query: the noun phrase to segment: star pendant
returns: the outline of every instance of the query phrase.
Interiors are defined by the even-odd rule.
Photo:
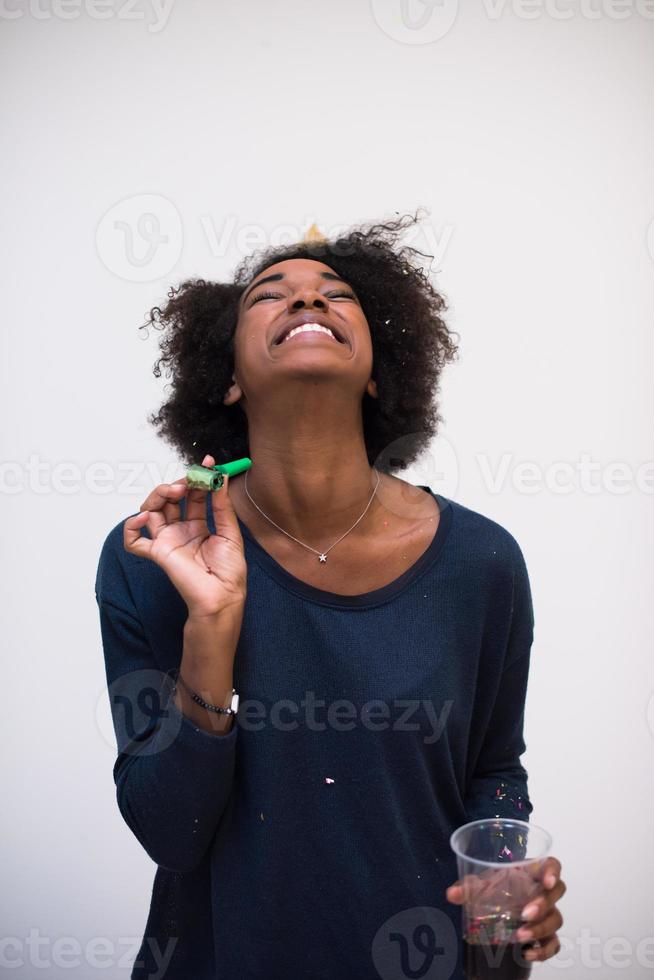
[[[320,554],[319,557],[319,561],[322,562],[326,562],[327,558],[326,554]]]

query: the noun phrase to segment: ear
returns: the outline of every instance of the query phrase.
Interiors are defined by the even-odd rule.
[[[234,383],[232,384],[223,398],[223,403],[226,405],[230,405],[235,403],[243,396],[243,392],[235,378],[235,375],[231,375]]]
[[[368,382],[366,389],[366,391],[371,397],[378,398],[377,386],[375,381],[371,378]]]

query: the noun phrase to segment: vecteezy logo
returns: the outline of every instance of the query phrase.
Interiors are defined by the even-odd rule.
[[[444,37],[454,25],[458,11],[458,0],[371,0],[373,15],[378,25],[388,36],[401,43],[410,44],[425,44],[434,42]]]
[[[171,703],[173,682],[169,675],[155,669],[143,669],[127,673],[115,679],[109,687],[103,690],[96,704],[96,722],[103,737],[109,746],[126,755],[151,755],[162,751],[175,741],[182,724],[183,716]],[[157,732],[163,725],[165,730]]]
[[[401,478],[416,486],[428,486],[436,493],[447,498],[455,498],[459,480],[459,463],[455,447],[440,433],[430,442],[426,450],[422,449],[417,460],[412,463],[406,464],[406,458],[414,456],[416,447],[421,447],[428,440],[422,431],[401,436],[386,446],[374,461],[374,465],[383,471],[400,472]],[[410,519],[415,504],[419,502],[421,494],[412,491],[408,497],[406,493],[401,494],[398,509],[384,499],[384,506]]]
[[[133,282],[150,282],[166,276],[178,261],[181,254],[183,237],[181,217],[173,203],[161,195],[145,194],[125,199],[112,206],[105,214],[99,223],[96,234],[96,248],[101,261],[113,273],[123,279]]]
[[[410,978],[420,978],[424,980],[449,980],[458,961],[458,940],[456,930],[452,922],[445,913],[433,907],[423,906],[403,910],[386,921],[378,931],[373,940],[371,953],[374,966],[382,980],[402,980]]]

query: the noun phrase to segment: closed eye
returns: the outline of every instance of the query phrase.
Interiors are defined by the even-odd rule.
[[[279,299],[284,298],[282,294],[269,291],[265,291],[258,294],[251,301],[250,306],[251,306],[263,299]],[[352,291],[346,290],[336,292],[332,292],[325,294],[327,298],[331,299],[340,298],[348,298],[356,301],[356,296]]]
[[[270,298],[283,298],[281,294],[267,291],[259,294],[251,301],[250,306],[259,301],[263,299]]]

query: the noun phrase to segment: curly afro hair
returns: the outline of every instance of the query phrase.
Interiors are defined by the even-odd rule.
[[[270,265],[292,258],[316,259],[326,264],[354,288],[367,319],[371,335],[377,398],[364,394],[362,413],[365,445],[370,464],[387,474],[405,468],[420,456],[434,436],[441,421],[437,400],[442,367],[457,356],[458,348],[442,317],[447,304],[420,266],[425,253],[397,243],[405,229],[419,221],[417,213],[386,222],[356,226],[333,240],[271,247],[257,251],[239,262],[232,282],[221,283],[191,278],[170,289],[165,307],[153,307],[141,329],[153,326],[164,331],[159,342],[160,355],[153,368],[154,375],[160,378],[162,363],[172,380],[170,397],[148,420],[162,438],[176,449],[186,466],[200,462],[208,452],[220,463],[249,455],[247,417],[238,403],[226,407],[222,400],[232,383],[234,364],[234,336],[237,324],[239,299],[250,282]]]

